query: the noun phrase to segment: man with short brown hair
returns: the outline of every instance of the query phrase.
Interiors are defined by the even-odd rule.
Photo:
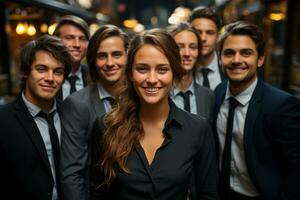
[[[219,85],[215,90],[216,98],[216,103],[215,130],[217,142],[216,143],[219,148],[220,172],[220,182],[219,187],[221,200],[293,200],[300,199],[299,185],[300,179],[300,101],[291,95],[266,83],[257,77],[257,70],[263,66],[264,60],[264,50],[265,40],[263,32],[260,28],[255,25],[242,22],[236,22],[226,26],[224,33],[220,36],[219,49],[224,73],[228,79]]]
[[[219,35],[219,31],[221,27],[221,19],[213,9],[205,7],[196,7],[192,12],[189,18],[189,21],[196,30],[198,31],[202,46],[201,51],[199,62],[200,61],[195,74],[195,79],[197,83],[210,89],[214,90],[217,85],[222,82],[224,78],[216,51],[217,42]]]
[[[73,61],[72,57],[69,53],[68,49],[64,46],[59,38],[45,35],[26,44],[21,51],[21,64],[20,68],[22,77],[21,92],[15,101],[0,108],[0,125],[1,129],[0,140],[0,183],[1,181],[0,193],[2,199],[61,200],[60,167],[60,142],[61,128],[59,106],[55,98],[56,93],[60,90],[62,84],[65,77],[70,71]]]
[[[86,87],[88,83],[87,79],[88,73],[88,67],[81,63],[85,56],[88,44],[89,36],[90,38],[89,28],[86,22],[82,19],[76,16],[70,15],[64,15],[59,21],[55,30],[54,35],[60,37],[63,42],[68,48],[70,53],[73,57],[76,63],[72,67],[71,73],[65,78],[68,80],[63,83],[62,90],[58,95],[59,99],[63,100],[67,97],[72,93]]]

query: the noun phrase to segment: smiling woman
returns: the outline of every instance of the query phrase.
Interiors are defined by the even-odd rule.
[[[195,174],[197,192],[198,198],[211,199],[216,199],[217,168],[212,135],[209,124],[204,119],[180,110],[168,97],[174,81],[180,79],[183,72],[180,60],[179,49],[173,38],[166,32],[159,29],[153,29],[136,36],[132,41],[128,52],[127,79],[121,85],[122,89],[117,100],[117,104],[111,112],[95,122],[92,141],[92,171],[91,175],[92,189],[90,193],[93,199],[99,199],[99,195],[112,199],[144,199],[150,196],[163,200],[186,200],[192,174]]]
[[[145,45],[137,51],[134,61],[131,78],[135,89],[137,93],[140,98],[141,106],[146,106],[148,107],[152,105],[158,106],[160,103],[168,105],[168,94],[172,86],[173,80],[173,75],[171,67],[167,58],[163,53],[161,49],[152,45]],[[152,60],[154,56],[157,59]]]

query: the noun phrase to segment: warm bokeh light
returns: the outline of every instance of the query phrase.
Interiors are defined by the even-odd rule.
[[[175,15],[173,13],[171,17],[169,17],[168,22],[170,24],[176,24],[180,23],[180,19]]]
[[[278,21],[286,19],[285,18],[285,14],[283,13],[271,13],[269,16],[271,20]]]
[[[98,24],[94,23],[90,25],[89,28],[90,34],[93,35],[100,27]]]
[[[187,20],[189,16],[191,11],[190,10],[189,8],[181,7],[177,7],[171,15],[168,20],[168,23],[171,24],[177,24],[179,23]]]
[[[48,30],[48,25],[45,23],[44,23],[40,25],[40,30],[42,33],[46,33]]]
[[[87,9],[91,8],[92,4],[92,0],[77,0],[78,3],[83,7]]]
[[[144,25],[140,24],[137,24],[133,29],[134,32],[140,32],[144,31],[145,28]]]
[[[131,28],[131,29],[135,27],[138,23],[139,22],[135,19],[128,19],[123,21],[123,25],[127,28]]]
[[[36,29],[33,24],[31,24],[28,26],[27,33],[29,36],[32,36],[36,34]]]
[[[16,27],[16,33],[20,35],[24,34],[26,32],[26,28],[24,24],[21,22],[19,22]]]
[[[49,35],[53,35],[54,32],[57,25],[55,22],[54,24],[50,25],[48,29],[48,33]]]

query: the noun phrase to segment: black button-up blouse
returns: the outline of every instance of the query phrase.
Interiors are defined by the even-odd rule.
[[[217,198],[217,181],[218,175],[213,137],[209,123],[204,119],[186,112],[180,109],[171,101],[169,101],[171,109],[163,131],[165,135],[165,139],[163,143],[156,153],[151,165],[149,165],[143,149],[139,143],[134,145],[126,163],[130,173],[126,173],[120,170],[116,169],[116,177],[109,187],[104,186],[98,187],[101,183],[101,170],[95,166],[99,157],[100,136],[103,132],[103,123],[101,118],[96,120],[94,128],[92,140],[91,167],[91,199],[141,200],[147,199],[158,200],[186,200],[193,173],[195,180],[195,187],[197,199],[207,199],[212,200]]]

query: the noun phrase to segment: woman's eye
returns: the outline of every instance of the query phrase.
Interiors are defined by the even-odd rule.
[[[158,73],[163,74],[167,72],[168,70],[168,68],[159,68],[158,71]]]
[[[146,73],[147,69],[144,67],[137,67],[137,69],[136,70],[141,73]]]

